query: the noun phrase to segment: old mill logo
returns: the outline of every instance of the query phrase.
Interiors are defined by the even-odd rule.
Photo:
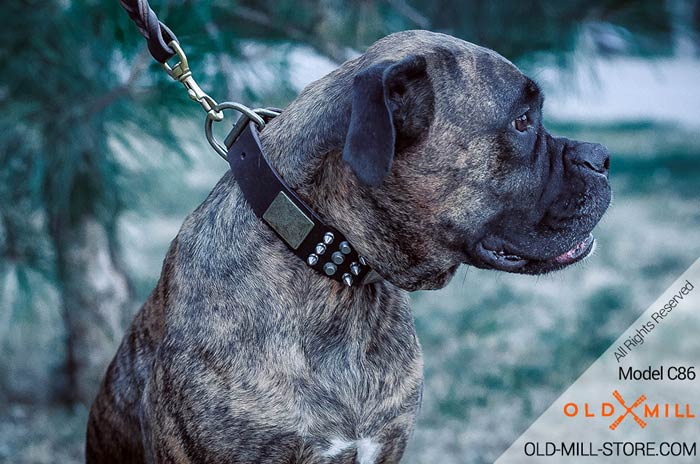
[[[634,421],[640,428],[645,429],[648,419],[692,419],[696,417],[688,403],[648,403],[646,395],[641,395],[628,405],[618,390],[613,390],[612,395],[616,402],[602,402],[599,407],[588,403],[581,404],[573,402],[566,403],[563,408],[563,412],[568,417],[576,417],[580,415],[586,418],[602,417],[607,418],[613,418],[613,422],[608,426],[612,430],[616,430],[620,424],[628,418]]]

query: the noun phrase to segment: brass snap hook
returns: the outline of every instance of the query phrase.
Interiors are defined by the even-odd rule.
[[[193,77],[185,54],[177,41],[173,40],[168,44],[175,52],[180,61],[172,67],[166,63],[162,63],[163,68],[170,77],[182,83],[187,90],[189,98],[199,103],[206,112],[208,119],[219,121],[223,120],[223,113],[215,109],[217,105],[216,101],[201,89]]]

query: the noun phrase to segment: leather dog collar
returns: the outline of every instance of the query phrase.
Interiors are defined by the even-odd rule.
[[[366,284],[380,280],[380,276],[369,267],[364,257],[360,256],[343,234],[336,229],[324,223],[314,211],[300,199],[274,170],[264,155],[255,124],[251,120],[244,116],[234,127],[225,142],[228,149],[227,158],[234,176],[244,196],[257,216],[263,220],[285,243],[291,251],[310,267],[323,275],[349,286]]]

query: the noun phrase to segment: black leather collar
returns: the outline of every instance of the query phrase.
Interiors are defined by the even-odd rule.
[[[257,216],[270,226],[273,231],[283,240],[290,250],[310,267],[325,276],[349,286],[362,285],[380,280],[379,276],[370,268],[365,260],[338,230],[324,223],[313,210],[304,203],[287,185],[271,166],[263,153],[255,123],[244,116],[232,130],[225,142],[228,149],[227,158],[234,176],[247,201]]]

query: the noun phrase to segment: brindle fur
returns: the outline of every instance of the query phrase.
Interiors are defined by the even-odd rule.
[[[130,462],[234,462],[247,463],[398,462],[413,428],[422,393],[422,359],[406,290],[438,288],[447,283],[460,263],[475,263],[471,247],[504,211],[525,211],[542,195],[547,176],[536,163],[513,159],[514,145],[489,128],[514,118],[506,113],[528,81],[514,66],[494,52],[442,34],[414,31],[389,35],[329,75],[311,85],[260,133],[265,153],[288,184],[330,224],[342,231],[385,280],[369,285],[348,288],[313,271],[291,253],[247,205],[230,172],[226,173],[205,201],[187,219],[169,248],[158,285],[136,316],[106,374],[89,416],[86,460],[91,463]],[[341,157],[352,110],[353,77],[368,66],[386,61],[393,62],[415,54],[425,58],[425,74],[395,92],[396,151],[390,173],[378,187],[363,184]],[[583,229],[590,230],[602,213],[592,189],[570,222],[572,233],[550,236],[550,252],[564,250]]]

